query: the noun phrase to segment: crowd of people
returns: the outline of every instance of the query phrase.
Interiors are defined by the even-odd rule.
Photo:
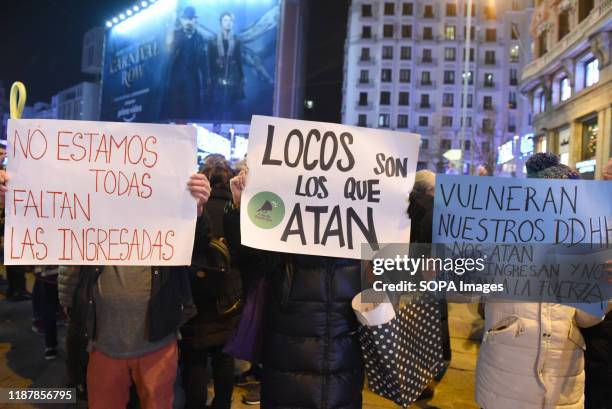
[[[66,358],[70,382],[93,409],[139,407],[172,409],[177,386],[185,390],[185,408],[231,408],[235,383],[255,382],[244,402],[270,408],[311,408],[338,409],[363,407],[364,363],[356,332],[358,324],[351,306],[352,298],[362,290],[359,260],[267,252],[240,245],[240,199],[247,182],[248,169],[243,161],[233,167],[222,155],[210,155],[187,185],[199,208],[191,266],[186,267],[100,266],[50,266],[30,268],[36,279],[32,295],[25,290],[24,268],[7,267],[8,301],[32,300],[34,330],[44,335],[44,358],[57,358],[57,321],[67,321]],[[478,361],[475,401],[484,409],[526,408],[603,409],[612,407],[609,391],[612,380],[612,313],[597,318],[573,307],[545,303],[495,303],[484,307],[485,333]],[[418,171],[406,215],[412,220],[411,243],[432,243],[435,173]],[[250,362],[238,361],[227,350],[254,295],[265,295],[261,339],[261,353]],[[579,176],[551,154],[535,154],[527,163],[529,177],[575,179]],[[440,303],[445,361],[450,361],[447,304]],[[0,172],[0,191],[6,192],[7,174]],[[214,397],[211,403],[206,389],[212,374]],[[612,180],[612,159],[603,175]],[[430,388],[421,395],[428,398],[434,391]]]

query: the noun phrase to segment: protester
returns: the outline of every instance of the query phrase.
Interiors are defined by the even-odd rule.
[[[246,183],[246,171],[231,180],[233,208],[227,211],[225,231],[233,256],[248,259],[251,266],[265,273],[269,283],[268,287],[263,355],[263,372],[261,396],[261,406],[268,408],[294,407],[307,408],[362,408],[363,364],[359,343],[356,333],[357,322],[351,306],[351,300],[360,290],[360,261],[292,254],[283,254],[254,250],[240,245],[239,215],[240,199]]]
[[[79,271],[71,271],[78,276],[72,303],[71,319],[78,330],[88,339],[89,359],[87,371],[87,388],[89,408],[125,408],[130,396],[130,385],[134,382],[142,409],[171,408],[174,396],[173,387],[176,379],[178,354],[177,339],[179,327],[195,314],[189,286],[188,270],[178,267],[119,266],[82,266]],[[208,245],[209,227],[206,218],[202,216],[204,206],[210,194],[210,186],[205,176],[200,174],[191,177],[187,187],[198,202],[198,218],[194,248],[194,254]]]
[[[607,313],[602,323],[588,328],[581,329],[584,337],[586,346],[585,355],[585,409],[608,409],[612,408],[612,401],[610,398],[610,385],[612,385],[612,304],[609,304]],[[602,174],[604,180],[612,181],[612,158],[610,158],[607,164],[604,168]],[[612,262],[608,262],[608,269],[612,268]],[[609,271],[609,277],[612,277],[612,271]]]
[[[428,170],[421,170],[416,172],[414,185],[409,197],[409,201],[408,214],[411,221],[411,232],[410,243],[423,243],[427,244],[432,243],[432,234],[434,203],[435,185],[435,173]],[[443,300],[439,302],[440,314],[440,323],[442,335],[443,357],[447,364],[451,361],[451,351],[448,318],[448,306],[447,301]],[[425,399],[433,397],[434,390],[431,384],[422,394],[420,399]],[[441,381],[444,371],[436,380]]]
[[[525,302],[507,303],[495,303],[485,304],[485,333],[479,355],[477,366],[476,400],[483,409],[501,409],[582,408],[584,404],[584,350],[585,342],[577,327],[590,327],[600,322],[602,317],[596,317],[570,306],[550,303],[529,303]],[[532,156],[526,163],[528,177],[556,179],[578,179],[577,173],[561,163],[555,155],[539,153]]]
[[[33,290],[32,304],[34,320],[32,329],[45,335],[45,343],[44,358],[47,360],[54,360],[57,356],[57,348],[58,344],[57,333],[57,316],[59,307],[57,278],[58,270],[58,266],[39,266],[35,268],[35,282]],[[40,319],[41,326],[38,319]]]
[[[234,359],[223,352],[223,347],[235,329],[240,318],[242,291],[240,274],[231,264],[231,257],[223,239],[224,234],[223,230],[224,208],[232,200],[228,184],[233,172],[225,159],[221,161],[206,161],[203,171],[210,181],[211,187],[210,197],[205,206],[205,212],[211,223],[213,239],[209,247],[199,252],[192,261],[191,282],[192,296],[199,313],[182,328],[183,341],[181,347],[187,409],[205,408],[207,400],[207,391],[208,377],[207,365],[210,358],[212,368],[214,385],[214,398],[211,407],[215,409],[230,409],[234,379]]]

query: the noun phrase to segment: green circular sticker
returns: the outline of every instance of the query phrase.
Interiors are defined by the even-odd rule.
[[[247,212],[250,219],[256,226],[265,229],[270,229],[275,227],[280,224],[283,219],[285,212],[285,207],[281,198],[273,192],[260,192],[253,196],[250,200],[247,207]]]

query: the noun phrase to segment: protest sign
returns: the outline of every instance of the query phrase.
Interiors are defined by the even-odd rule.
[[[357,259],[361,258],[361,245],[366,242],[374,249],[378,248],[378,243],[409,242],[410,223],[406,213],[407,195],[413,185],[420,139],[419,135],[335,124],[253,116],[249,138],[248,159],[249,173],[247,185],[242,197],[241,216],[242,243],[248,246],[266,250]]]
[[[554,301],[573,305],[588,311],[602,311],[612,291],[606,280],[605,263],[612,255],[612,183],[601,181],[542,179],[514,179],[493,177],[457,176],[438,175],[436,183],[433,230],[433,242],[447,244],[455,257],[471,258],[478,257],[484,259],[486,267],[483,271],[468,274],[460,279],[484,283],[503,283],[506,291],[494,297],[526,301]]]
[[[196,215],[196,203],[185,185],[196,167],[196,129],[190,126],[29,119],[9,121],[7,150],[9,182],[5,200],[6,216],[4,254],[4,264],[51,265],[189,265],[192,253]]]

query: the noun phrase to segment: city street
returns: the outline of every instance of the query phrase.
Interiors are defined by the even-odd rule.
[[[61,387],[65,385],[64,345],[65,328],[60,329],[60,356],[54,361],[45,361],[43,357],[43,341],[41,336],[34,334],[31,330],[31,302],[9,303],[0,294],[0,384],[4,387]],[[473,399],[475,367],[478,348],[478,343],[469,338],[478,338],[482,330],[482,321],[477,317],[475,305],[451,304],[449,310],[451,342],[453,352],[451,366],[438,386],[433,399],[416,402],[412,407],[425,408],[456,409],[478,409]],[[371,409],[394,408],[399,406],[364,389],[364,408]],[[49,404],[41,405],[4,405],[0,404],[0,408],[15,409],[60,409],[67,406]],[[242,404],[242,397],[246,392],[245,388],[235,387],[232,408],[241,409],[252,407]],[[69,405],[70,408],[87,408],[86,404],[80,400],[77,406]],[[181,393],[176,399],[183,398]]]

